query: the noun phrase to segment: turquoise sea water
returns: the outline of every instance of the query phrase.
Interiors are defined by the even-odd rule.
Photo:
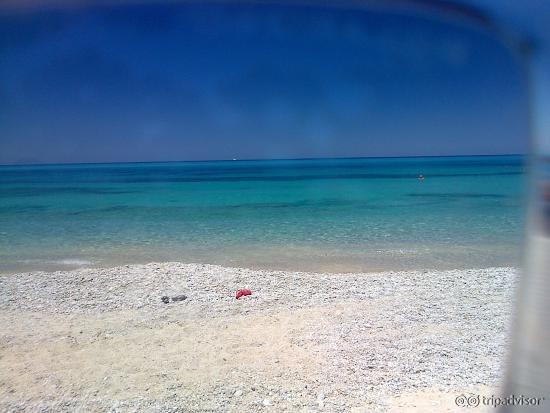
[[[525,178],[523,160],[517,156],[457,157],[293,160],[22,166],[0,166],[0,272],[61,269],[159,261],[203,262],[237,266],[322,271],[343,271],[436,268],[470,268],[518,264],[523,228],[523,190]],[[424,182],[417,179],[419,174],[426,176]]]

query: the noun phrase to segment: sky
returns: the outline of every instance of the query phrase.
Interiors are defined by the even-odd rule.
[[[495,36],[476,27],[393,13],[304,6],[213,4],[188,3],[25,11],[0,10],[0,160],[1,164],[160,161],[236,159],[501,154],[525,153],[527,146],[528,121],[526,82],[513,54]]]

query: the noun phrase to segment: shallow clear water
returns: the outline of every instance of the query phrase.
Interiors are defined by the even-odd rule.
[[[7,272],[42,269],[58,269],[171,260],[281,269],[341,271],[434,268],[468,268],[519,264],[523,226],[523,190],[525,178],[522,158],[515,156],[457,157],[243,161],[29,166],[0,166],[0,271]],[[417,179],[419,174],[426,176],[424,182]]]

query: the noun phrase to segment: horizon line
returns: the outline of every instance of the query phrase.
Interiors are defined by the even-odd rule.
[[[102,162],[67,162],[45,163],[0,163],[0,167],[35,166],[70,165],[105,165],[128,164],[142,164],[165,163],[189,163],[212,162],[243,162],[266,161],[287,161],[320,160],[339,159],[343,160],[350,159],[390,159],[413,158],[448,158],[471,157],[494,157],[517,156],[526,156],[529,154],[523,153],[511,153],[507,154],[470,154],[448,155],[413,155],[391,156],[354,156],[332,157],[314,157],[292,158],[247,158],[241,159],[237,158],[225,159],[184,160],[168,160],[146,161],[124,161]]]

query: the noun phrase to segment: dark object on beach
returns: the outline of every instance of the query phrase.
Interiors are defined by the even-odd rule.
[[[162,296],[161,299],[163,303],[168,304],[170,300],[171,299],[167,296]]]
[[[252,294],[252,291],[248,289],[241,289],[236,292],[236,299],[238,299],[243,296],[247,296]]]
[[[187,299],[187,296],[185,295],[177,295],[179,296],[175,296],[171,298],[172,302],[183,301]]]

